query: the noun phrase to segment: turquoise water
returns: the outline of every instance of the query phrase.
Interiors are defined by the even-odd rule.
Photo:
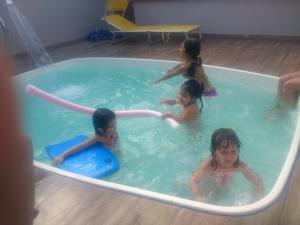
[[[210,137],[214,130],[221,127],[233,128],[237,133],[242,143],[239,157],[263,178],[267,195],[271,189],[278,176],[290,146],[295,126],[296,112],[291,112],[275,117],[269,115],[269,111],[274,105],[276,100],[273,93],[243,80],[232,80],[227,76],[213,76],[214,69],[208,69],[208,74],[211,81],[218,91],[218,97],[204,98],[204,107],[200,119],[191,123],[185,124],[176,129],[171,128],[168,123],[157,118],[121,118],[117,120],[120,139],[115,151],[120,161],[120,171],[104,180],[189,199],[192,199],[188,186],[189,177],[202,161],[209,156]],[[50,164],[50,160],[45,151],[45,145],[57,143],[81,134],[91,135],[93,131],[91,120],[89,116],[54,105],[27,93],[23,93],[25,85],[29,82],[37,87],[69,101],[94,108],[105,107],[115,110],[138,109],[149,109],[163,112],[168,111],[181,112],[179,107],[163,106],[159,104],[161,99],[176,97],[180,84],[184,81],[181,76],[161,83],[157,85],[151,85],[150,81],[156,78],[175,63],[167,62],[158,62],[146,63],[138,61],[134,63],[128,62],[120,64],[113,61],[110,63],[94,60],[64,62],[56,67],[41,71],[39,75],[27,76],[19,86],[23,106],[22,111],[24,131],[29,135],[33,142],[35,160]],[[251,187],[241,175],[237,174],[227,190],[219,198],[217,193],[209,201],[214,204],[225,205],[243,205],[251,200]],[[216,69],[216,73],[223,73],[221,69]]]

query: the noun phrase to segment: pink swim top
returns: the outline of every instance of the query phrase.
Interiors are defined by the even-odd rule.
[[[215,88],[213,86],[209,91],[203,92],[203,96],[210,97],[212,97],[217,96],[217,92]]]

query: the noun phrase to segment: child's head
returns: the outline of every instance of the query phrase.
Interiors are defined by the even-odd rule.
[[[101,135],[105,134],[110,128],[113,131],[115,131],[116,127],[116,121],[115,123],[116,116],[114,112],[108,109],[104,108],[99,108],[94,111],[93,116],[92,118],[95,131],[95,134],[97,135]]]
[[[227,128],[220,128],[216,130],[215,130],[211,138],[211,146],[210,146],[212,161],[212,165],[216,168],[219,166],[223,168],[237,167],[239,162],[239,151],[241,144],[234,130]]]
[[[179,100],[181,105],[186,106],[197,101],[197,99],[199,99],[201,104],[200,112],[202,110],[203,106],[202,99],[202,95],[204,91],[204,87],[203,84],[195,80],[191,79],[190,79],[186,81],[181,85],[179,95]]]
[[[201,45],[200,40],[195,39],[191,38],[192,39],[187,39],[182,42],[181,46],[182,52],[192,59],[192,60],[198,64],[202,65],[202,61],[200,55],[201,49]]]

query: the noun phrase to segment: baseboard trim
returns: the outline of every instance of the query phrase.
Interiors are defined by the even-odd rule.
[[[274,40],[300,40],[300,36],[284,35],[273,35],[255,34],[225,34],[207,33],[203,33],[201,34],[205,37],[203,38],[228,38],[247,39],[257,39]]]
[[[78,43],[83,41],[87,39],[85,38],[80,38],[78,39],[77,39],[66,41],[59,43],[47,46],[46,47],[47,52],[49,50],[53,50],[70,45]],[[11,57],[17,59],[26,57],[28,54],[25,50],[24,52],[20,52],[15,54],[12,54]]]

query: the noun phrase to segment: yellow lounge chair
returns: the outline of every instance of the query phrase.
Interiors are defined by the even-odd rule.
[[[188,34],[195,31],[199,33],[200,38],[202,38],[201,34],[199,31],[199,25],[162,25],[150,26],[148,25],[144,26],[135,24],[126,19],[124,15],[128,5],[128,0],[108,0],[106,7],[106,14],[104,19],[109,25],[111,31],[113,35],[113,42],[116,36],[116,33],[120,32],[125,33],[148,33],[148,40],[151,44],[151,33],[161,33],[162,39],[164,41],[169,41],[169,33],[183,33],[188,39]],[[117,12],[121,12],[121,15],[115,14]]]

